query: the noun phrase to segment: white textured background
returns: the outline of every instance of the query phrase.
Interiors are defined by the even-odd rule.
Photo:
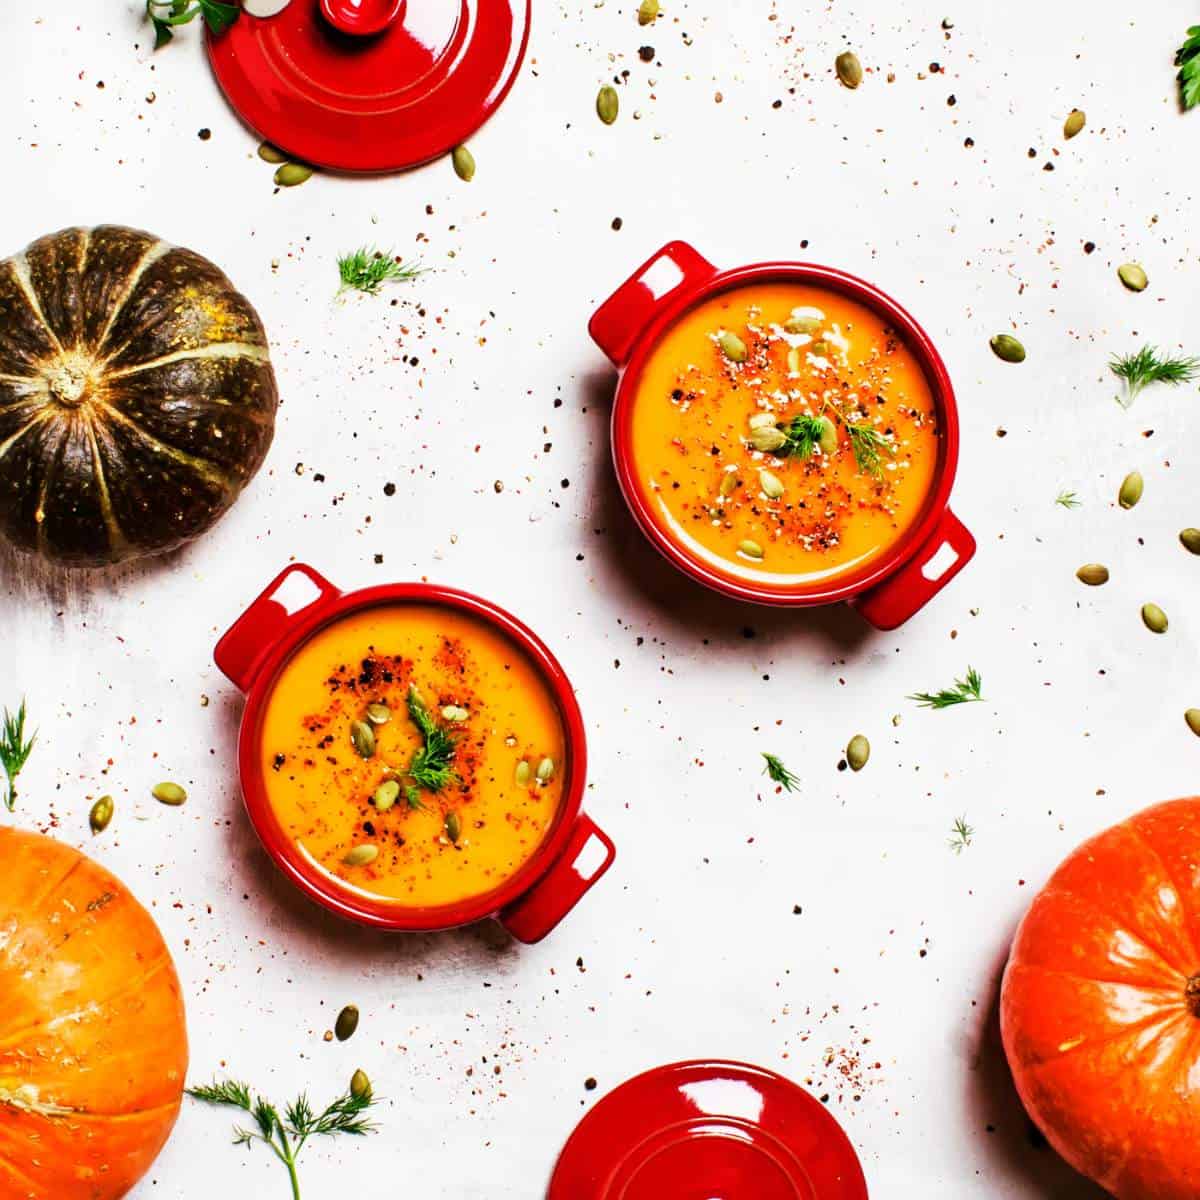
[[[1033,890],[1076,841],[1138,807],[1196,789],[1200,750],[1181,713],[1199,702],[1197,562],[1177,546],[1178,528],[1200,524],[1197,388],[1152,390],[1123,413],[1105,360],[1146,340],[1198,353],[1200,113],[1178,114],[1170,58],[1198,11],[1190,2],[1053,4],[1031,0],[672,4],[652,32],[638,29],[631,0],[537,2],[527,65],[500,114],[471,141],[479,173],[464,186],[444,161],[400,177],[322,178],[276,195],[255,143],[219,97],[193,26],[155,55],[133,0],[64,0],[0,9],[4,253],[72,222],[140,225],[213,257],[256,304],[271,335],[283,402],[267,468],[211,536],[171,559],[63,588],[9,562],[0,578],[1,703],[26,695],[40,732],[15,820],[80,845],[118,872],[158,917],[188,992],[193,1081],[230,1069],[282,1100],[303,1086],[330,1097],[361,1064],[386,1096],[377,1137],[312,1145],[305,1153],[306,1197],[539,1199],[562,1141],[591,1102],[633,1072],[680,1057],[729,1055],[776,1068],[830,1098],[879,1197],[1082,1199],[1096,1194],[1029,1140],[998,1051],[993,1002],[1008,937]],[[537,948],[519,948],[492,926],[432,937],[378,937],[323,917],[277,879],[243,816],[232,757],[240,701],[210,663],[213,641],[273,573],[299,557],[347,587],[420,576],[485,593],[539,629],[574,678],[592,739],[588,807],[619,843],[618,865],[554,937]],[[704,594],[654,557],[626,516],[607,460],[608,368],[584,332],[589,313],[640,260],[671,236],[688,238],[719,265],[804,256],[867,276],[909,306],[938,342],[958,388],[964,444],[954,507],[979,538],[978,558],[941,598],[897,634],[874,634],[845,609],[779,614]],[[282,1168],[265,1153],[227,1146],[228,1115],[191,1104],[136,1200],[287,1194]],[[380,299],[333,304],[337,254],[367,240],[422,258],[435,272]],[[903,698],[960,676],[970,663],[982,672],[987,703],[930,714]],[[593,115],[597,86],[627,67],[620,121],[607,129]],[[778,752],[802,779],[799,794],[774,794],[760,774],[760,751]],[[870,73],[856,94],[838,87],[831,62],[849,41]],[[993,358],[987,336],[1014,326],[1030,355],[1018,368]],[[321,1041],[341,1004],[361,1006],[360,1032],[345,1046]],[[862,730],[874,753],[861,775],[836,771],[842,745]],[[1115,507],[1117,482],[1134,466],[1146,475],[1146,499],[1131,513]],[[180,811],[156,805],[147,789],[164,776],[184,782],[192,798]],[[111,830],[92,840],[86,812],[105,791],[118,802]],[[1149,291],[1125,293],[1114,268],[1131,257],[1147,266]],[[1144,631],[1137,610],[1151,598],[1172,618],[1166,637]],[[1108,587],[1084,590],[1072,572],[1093,559],[1112,568]],[[973,845],[956,858],[946,836],[960,814],[977,829]],[[1062,120],[1078,104],[1088,129],[1066,145]],[[863,1059],[862,1084],[837,1070],[845,1052]],[[1054,506],[1060,488],[1078,491],[1077,512]]]

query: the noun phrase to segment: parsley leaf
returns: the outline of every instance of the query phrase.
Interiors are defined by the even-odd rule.
[[[1181,104],[1184,110],[1200,105],[1200,25],[1188,28],[1187,39],[1177,52],[1174,64],[1180,67],[1178,77]]]

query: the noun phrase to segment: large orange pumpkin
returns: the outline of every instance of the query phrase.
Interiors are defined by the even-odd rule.
[[[169,953],[151,917],[115,877],[75,850],[46,837],[0,827],[0,1200],[113,1200],[124,1195],[147,1170],[170,1133],[179,1111],[187,1064],[186,1029],[180,987]]]
[[[1153,806],[1089,840],[1067,858],[1034,900],[1017,933],[1001,990],[1001,1026],[1004,1046],[1020,1097],[1033,1120],[1067,1162],[1122,1200],[1196,1200],[1200,1195],[1200,797]]]

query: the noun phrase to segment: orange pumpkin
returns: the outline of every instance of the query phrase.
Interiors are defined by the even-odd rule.
[[[1034,1121],[1065,1160],[1122,1200],[1195,1200],[1200,1194],[1200,896],[1200,797],[1153,806],[1087,841],[1064,861],[1035,900],[1018,929],[1001,990],[1001,1027],[1004,1045],[1020,1097]]]
[[[117,1200],[143,1176],[168,1137],[178,1114],[187,1064],[186,1028],[180,986],[169,954],[154,921],[115,877],[75,850],[46,837],[0,827],[0,1200]]]

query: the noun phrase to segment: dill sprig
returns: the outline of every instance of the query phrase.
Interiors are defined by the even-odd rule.
[[[422,735],[424,743],[414,754],[405,775],[413,781],[406,789],[406,798],[411,808],[422,807],[420,796],[422,790],[435,794],[459,779],[452,765],[457,741],[456,737],[436,723],[415,686],[411,684],[407,698],[407,705],[410,716]]]
[[[309,1137],[340,1135],[363,1136],[373,1131],[376,1126],[363,1115],[375,1102],[376,1098],[369,1086],[361,1090],[355,1087],[338,1097],[319,1113],[313,1110],[305,1092],[286,1106],[282,1118],[276,1107],[264,1097],[253,1095],[247,1084],[228,1079],[188,1089],[188,1094],[201,1101],[242,1110],[253,1118],[256,1128],[234,1126],[234,1145],[248,1145],[258,1140],[267,1145],[287,1169],[294,1200],[301,1200],[296,1161]]]
[[[965,679],[954,681],[953,687],[935,692],[921,692],[908,695],[909,699],[917,701],[921,706],[936,709],[941,709],[968,702],[982,701],[981,692],[982,682],[980,674],[969,665]]]
[[[159,49],[173,38],[175,26],[188,23],[198,16],[202,16],[213,33],[220,34],[229,28],[239,16],[240,8],[237,4],[223,3],[218,0],[197,0],[193,3],[188,0],[146,0],[146,13],[155,31],[155,49]]]
[[[1078,498],[1074,491],[1066,490],[1061,490],[1055,499],[1055,504],[1067,509],[1074,509],[1080,507],[1082,503]]]
[[[780,429],[787,439],[786,445],[773,452],[780,457],[792,456],[802,458],[810,457],[815,451],[820,442],[826,423],[823,417],[804,414],[799,414],[792,417],[791,421]]]
[[[894,454],[895,448],[892,440],[869,424],[862,422],[856,422],[843,418],[843,423],[848,435],[858,469],[864,473],[878,477],[882,476],[882,453]]]
[[[0,724],[0,763],[3,767],[7,781],[5,806],[8,811],[13,811],[17,795],[15,780],[25,765],[36,741],[36,732],[25,741],[26,704],[24,698],[14,716],[5,706]]]
[[[356,290],[368,294],[377,294],[385,283],[412,280],[426,271],[419,263],[409,265],[401,262],[390,252],[384,252],[374,247],[363,246],[338,258],[338,266],[340,281],[339,293],[349,290]]]
[[[1175,63],[1180,69],[1177,77],[1179,82],[1181,107],[1185,110],[1200,105],[1200,24],[1187,29],[1187,39],[1176,53]]]
[[[1143,388],[1149,384],[1158,382],[1176,385],[1192,381],[1200,376],[1200,358],[1193,356],[1177,356],[1163,355],[1156,347],[1146,345],[1134,353],[1121,356],[1114,355],[1110,360],[1110,370],[1127,385],[1125,395],[1117,399],[1125,408],[1129,407]]]
[[[762,756],[765,761],[764,774],[768,775],[772,781],[782,786],[786,791],[791,792],[798,789],[799,780],[797,776],[789,771],[781,759],[771,753],[763,753]]]
[[[948,842],[949,847],[957,854],[961,854],[964,848],[971,845],[975,831],[966,821],[965,817],[960,817],[955,819]]]

